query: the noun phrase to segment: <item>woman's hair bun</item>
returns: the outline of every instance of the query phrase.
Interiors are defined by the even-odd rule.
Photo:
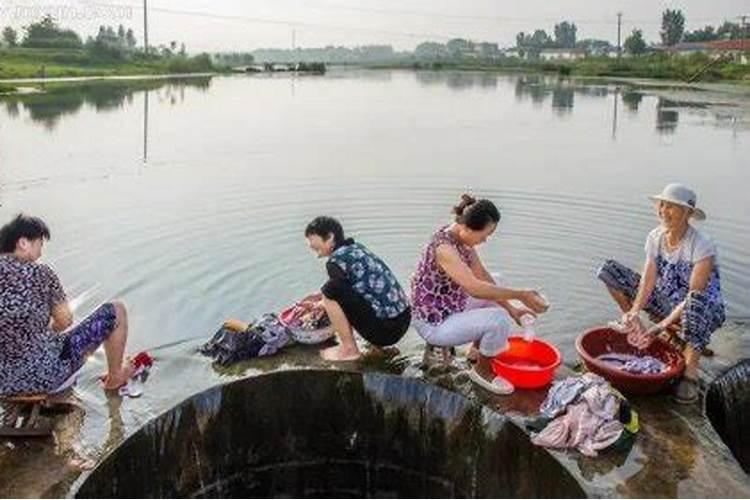
[[[473,197],[466,193],[462,194],[458,205],[453,207],[453,213],[458,216],[462,216],[466,208],[476,203],[478,201]]]

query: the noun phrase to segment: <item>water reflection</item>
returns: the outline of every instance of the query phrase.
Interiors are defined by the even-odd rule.
[[[7,115],[12,118],[21,117],[21,109],[25,110],[33,122],[41,124],[48,130],[53,130],[64,116],[77,114],[87,105],[92,107],[98,112],[104,112],[121,108],[126,104],[132,104],[135,94],[139,92],[159,91],[160,100],[165,100],[173,105],[184,101],[185,96],[184,91],[187,86],[204,92],[210,88],[211,77],[159,79],[134,81],[130,80],[115,80],[69,83],[42,86],[40,92],[6,97],[0,101],[4,105]]]
[[[514,90],[516,100],[521,102],[528,98],[536,105],[540,105],[550,98],[553,111],[559,116],[564,116],[570,114],[574,108],[576,95],[592,98],[606,98],[613,90],[606,86],[599,86],[583,85],[579,82],[567,78],[549,77],[541,75],[525,75],[517,78]]]
[[[480,88],[493,89],[497,88],[498,82],[498,75],[493,73],[485,72],[440,71],[417,71],[415,73],[417,82],[423,86],[444,85],[454,90],[460,90],[469,89],[477,87]]]
[[[626,90],[622,95],[622,99],[623,103],[628,110],[633,113],[637,113],[644,96],[643,93],[631,90]]]
[[[679,113],[676,108],[676,103],[667,99],[659,98],[656,107],[656,131],[663,134],[673,134],[677,127],[679,119]]]

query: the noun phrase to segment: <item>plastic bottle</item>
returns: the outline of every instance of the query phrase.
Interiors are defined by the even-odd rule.
[[[526,342],[532,342],[535,337],[534,324],[536,319],[533,315],[529,314],[525,314],[520,318],[521,324],[523,328],[523,337]]]

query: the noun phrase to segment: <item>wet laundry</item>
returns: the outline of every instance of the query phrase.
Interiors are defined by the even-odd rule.
[[[639,374],[659,374],[665,372],[668,367],[664,362],[650,355],[638,355],[614,353],[608,353],[599,356],[597,359],[611,366],[630,373]]]
[[[599,452],[631,438],[638,431],[637,415],[622,395],[611,387],[609,383],[598,375],[588,373],[582,376],[572,377],[556,382],[550,390],[540,409],[542,417],[528,426],[538,432],[532,432],[532,441],[535,445],[557,449],[575,448],[587,456],[596,456]]]
[[[246,330],[238,332],[223,325],[210,340],[199,349],[201,353],[212,358],[221,365],[228,365],[241,361],[258,357],[271,356],[293,341],[289,328],[282,324],[276,314],[265,314],[248,326]]]

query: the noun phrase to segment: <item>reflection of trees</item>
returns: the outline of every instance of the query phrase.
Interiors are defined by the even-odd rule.
[[[515,97],[519,102],[528,96],[534,104],[541,104],[545,99],[549,93],[549,89],[546,86],[541,76],[537,75],[530,75],[528,76],[522,76],[517,79],[515,87]]]
[[[559,86],[552,89],[552,108],[558,112],[558,114],[566,114],[572,112],[573,107],[574,105],[575,93],[573,88],[564,86]]]
[[[497,88],[497,75],[489,73],[470,73],[458,71],[417,71],[415,74],[418,83],[424,86],[430,86],[443,84],[452,89],[457,90],[461,90],[475,87],[488,88]]]
[[[622,93],[622,100],[625,105],[629,111],[633,112],[637,112],[639,108],[641,102],[643,98],[643,93],[628,90]]]
[[[676,108],[676,103],[664,98],[659,98],[657,103],[656,112],[656,130],[660,133],[673,133],[677,127],[679,118],[679,114]]]
[[[60,118],[66,115],[78,113],[85,104],[92,106],[97,112],[101,112],[119,108],[127,103],[131,103],[135,93],[153,90],[164,89],[168,96],[181,95],[180,101],[184,100],[183,90],[187,87],[194,88],[204,92],[210,87],[211,77],[192,78],[158,79],[135,81],[104,80],[62,85],[49,87],[43,92],[32,94],[11,96],[4,99],[6,108],[10,117],[18,116],[19,104],[28,112],[31,120],[51,129],[56,126]],[[176,103],[178,99],[170,98],[171,103]]]
[[[519,101],[529,97],[534,104],[541,104],[550,94],[552,98],[552,107],[558,114],[566,114],[572,111],[575,101],[575,95],[580,95],[593,98],[605,98],[612,92],[607,86],[594,86],[583,84],[579,84],[572,80],[561,78],[547,77],[540,75],[524,75],[517,78],[515,84],[515,97]]]

